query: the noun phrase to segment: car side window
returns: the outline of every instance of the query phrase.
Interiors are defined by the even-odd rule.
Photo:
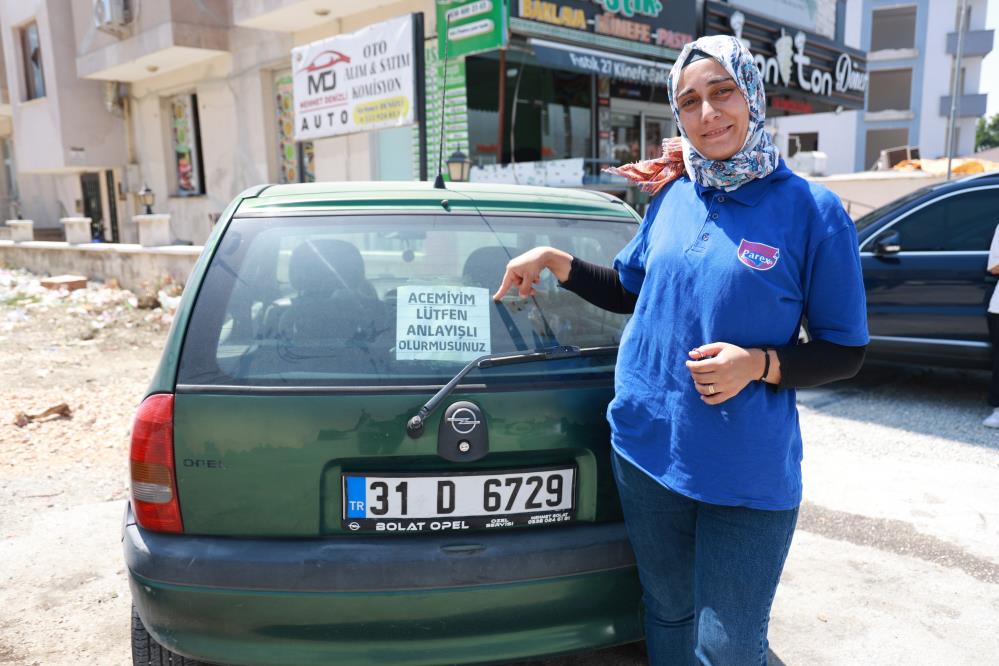
[[[935,201],[905,218],[892,228],[900,233],[901,251],[988,251],[994,230],[999,222],[999,188],[989,188],[957,194]]]

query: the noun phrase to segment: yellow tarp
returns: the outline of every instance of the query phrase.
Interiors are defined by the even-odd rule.
[[[936,176],[945,176],[947,171],[947,158],[939,159],[923,159],[903,160],[894,166],[892,170],[901,171],[920,171]],[[999,162],[973,158],[954,158],[951,167],[952,174],[963,175],[971,175],[999,169]]]

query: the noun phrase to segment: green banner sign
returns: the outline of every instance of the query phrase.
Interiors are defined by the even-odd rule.
[[[443,59],[446,53],[448,59],[497,49],[507,46],[507,0],[436,0],[438,47],[438,57]]]
[[[437,58],[437,47],[431,42],[426,42],[425,50],[426,93],[424,97],[427,139],[427,173],[432,181],[438,172],[438,157],[445,161],[458,149],[469,156],[470,152],[468,128],[467,89],[466,83],[465,61],[461,59],[448,61],[445,81],[444,61]],[[413,132],[414,173],[419,174],[418,134]],[[445,164],[440,164],[445,180],[449,180]],[[443,134],[443,150],[440,148]]]

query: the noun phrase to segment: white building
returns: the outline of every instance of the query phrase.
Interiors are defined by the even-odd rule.
[[[434,36],[435,0],[26,0],[0,0],[0,25],[3,29],[3,66],[10,93],[0,98],[0,137],[6,168],[0,182],[0,198],[18,196],[23,217],[34,220],[37,237],[58,237],[60,217],[83,214],[94,219],[94,235],[109,241],[135,242],[137,235],[130,218],[140,210],[136,194],[146,183],[156,195],[155,212],[171,213],[173,240],[200,244],[206,239],[218,215],[236,194],[255,183],[316,180],[359,180],[413,177],[412,130],[406,127],[296,144],[292,135],[289,74],[293,47],[412,12],[424,12],[426,37]]]
[[[881,150],[902,146],[918,147],[921,158],[945,157],[953,66],[957,49],[960,0],[846,0],[844,16],[844,42],[868,53],[869,82],[865,109],[774,118],[779,145],[784,155],[792,155],[797,148],[823,151],[827,156],[827,175],[867,170],[878,160]],[[985,114],[988,96],[982,92],[981,61],[993,48],[994,30],[986,26],[987,0],[969,0],[961,71],[958,80],[958,98],[954,156],[964,156],[973,153],[976,120]]]

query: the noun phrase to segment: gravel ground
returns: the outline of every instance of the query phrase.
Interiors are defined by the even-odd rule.
[[[128,664],[128,595],[117,533],[128,488],[128,437],[133,413],[154,370],[171,317],[161,309],[138,309],[139,298],[127,291],[95,285],[71,293],[46,291],[27,273],[0,269],[0,384],[3,388],[3,408],[0,412],[0,622],[0,664]],[[37,414],[62,403],[69,405],[70,415],[49,417],[20,426],[14,424],[18,413]]]
[[[977,664],[994,662],[999,646],[999,434],[982,428],[986,374],[866,368],[856,380],[799,394],[805,449],[805,497],[794,542],[777,595],[771,627],[771,664],[801,666],[872,664]],[[127,453],[130,422],[156,364],[175,300],[170,284],[149,289],[168,309],[139,309],[152,300],[99,285],[71,294],[43,291],[28,273],[0,270],[0,381],[3,397],[0,420],[0,664],[129,664],[128,622],[129,598],[120,548],[120,522],[127,490]],[[643,663],[641,647],[630,646],[616,650],[534,662],[532,666],[632,666]],[[62,403],[69,405],[70,416],[52,416],[20,426],[14,424],[19,413],[34,415]]]

